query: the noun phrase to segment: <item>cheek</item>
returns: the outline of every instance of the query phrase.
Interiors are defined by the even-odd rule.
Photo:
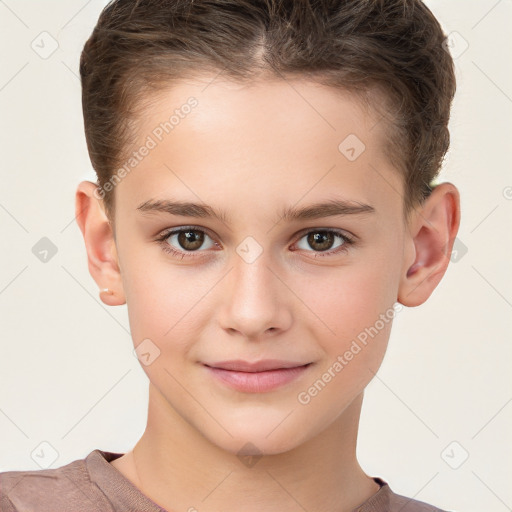
[[[390,282],[390,275],[375,266],[356,269],[354,265],[326,281],[326,285],[315,289],[311,302],[311,308],[322,321],[312,316],[309,323],[313,331],[312,335],[323,350],[325,355],[311,379],[299,392],[296,398],[298,403],[308,411],[308,418],[322,418],[321,424],[327,424],[336,419],[355,398],[361,393],[377,372],[384,358],[393,320],[397,313],[397,307],[389,290]]]
[[[391,309],[396,300],[397,276],[392,268],[386,268],[378,261],[369,261],[365,263],[360,261],[343,267],[335,268],[311,279],[297,281],[299,287],[297,292],[302,299],[309,313],[308,317],[314,320],[315,335],[322,334],[320,339],[327,339],[332,338],[334,342],[351,339],[367,327],[372,325],[384,314]],[[380,259],[385,260],[385,256]]]
[[[213,313],[206,295],[219,279],[216,273],[195,271],[191,280],[191,268],[180,268],[167,262],[164,257],[139,253],[135,249],[124,262],[122,273],[125,293],[133,342],[135,346],[149,338],[159,349],[162,357],[159,362],[169,364],[185,356],[193,345],[194,341],[200,339],[201,332],[205,329],[205,324]],[[145,259],[153,262],[147,266],[140,263]]]
[[[315,287],[306,282],[302,283],[301,296],[309,298],[305,301],[312,313],[307,317],[312,336],[322,348],[325,358],[315,375],[316,379],[312,379],[311,396],[306,389],[305,401],[315,402],[311,409],[320,408],[331,400],[343,409],[346,399],[354,398],[367,384],[378,370],[385,354],[393,320],[397,313],[396,290],[398,277],[397,266],[390,254],[383,249],[378,256],[362,259],[344,267],[340,267],[327,274],[321,279],[315,279]]]

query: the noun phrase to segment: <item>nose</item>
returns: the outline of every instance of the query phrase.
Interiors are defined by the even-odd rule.
[[[275,335],[288,329],[292,322],[291,299],[292,293],[287,287],[283,279],[278,276],[279,272],[275,265],[272,267],[264,252],[256,261],[249,263],[236,256],[233,263],[234,267],[226,278],[223,288],[220,292],[219,317],[222,328],[232,335],[237,334],[247,339],[256,340],[272,334]]]

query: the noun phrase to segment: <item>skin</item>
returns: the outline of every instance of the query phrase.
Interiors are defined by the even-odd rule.
[[[85,239],[90,272],[100,289],[109,288],[113,294],[100,293],[107,305],[127,304],[134,346],[149,338],[161,354],[143,368],[150,380],[147,428],[133,450],[111,463],[147,496],[167,510],[238,511],[242,502],[245,511],[351,511],[377,492],[379,487],[361,468],[356,457],[357,432],[364,390],[383,360],[393,322],[387,322],[359,353],[307,404],[299,403],[298,394],[310,388],[350,347],[354,339],[396,303],[412,307],[426,301],[444,275],[459,224],[459,193],[451,182],[438,185],[428,199],[405,219],[403,215],[403,181],[384,155],[385,126],[351,94],[302,80],[261,80],[249,86],[207,77],[181,83],[155,97],[138,122],[138,148],[159,124],[192,95],[199,103],[115,188],[115,224],[111,224],[91,182],[81,182],[76,193],[77,220]],[[233,390],[212,377],[201,363],[235,359],[257,361],[270,358],[313,364],[297,379],[270,392],[250,393]],[[301,207],[335,198],[372,205],[375,212],[288,221],[279,219],[283,206]],[[137,207],[146,201],[171,199],[201,203],[226,212],[227,220],[138,211]],[[167,229],[191,225],[206,232],[204,244],[186,260],[163,251],[164,243],[184,253],[190,245],[181,246],[176,236],[160,243],[154,240]],[[307,232],[329,228],[355,236],[357,242],[334,254],[344,241],[335,236],[325,257],[317,244],[308,244]],[[349,161],[337,148],[348,134],[355,134],[367,147],[355,161]],[[263,252],[249,264],[236,249],[250,235]],[[249,442],[261,459],[247,466],[236,453]]]

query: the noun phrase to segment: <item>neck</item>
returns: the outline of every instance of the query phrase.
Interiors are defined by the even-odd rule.
[[[241,507],[248,512],[262,511],[275,512],[284,510],[295,512],[322,510],[328,512],[351,512],[379,490],[379,486],[363,472],[357,461],[356,454],[357,431],[363,396],[359,395],[324,431],[292,450],[277,454],[264,454],[261,458],[241,460],[236,454],[227,452],[209,441],[191,425],[183,420],[151,384],[147,427],[143,435],[132,451],[111,463],[147,496],[169,512],[179,510],[207,512],[238,512]]]

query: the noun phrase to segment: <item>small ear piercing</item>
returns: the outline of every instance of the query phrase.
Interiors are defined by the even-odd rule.
[[[118,305],[126,303],[123,299],[123,293],[124,292],[120,291],[118,296],[116,291],[108,288],[104,288],[99,290],[99,296],[101,301],[108,305]]]

